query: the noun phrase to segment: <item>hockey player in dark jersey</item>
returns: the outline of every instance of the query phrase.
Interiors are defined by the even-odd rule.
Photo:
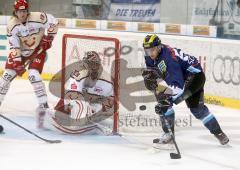
[[[173,104],[177,104],[185,100],[186,103],[192,114],[198,119],[202,121],[204,125],[219,141],[223,145],[227,144],[229,140],[225,133],[222,130],[218,122],[212,113],[211,114],[208,108],[204,103],[204,91],[205,75],[200,64],[196,58],[190,55],[183,53],[180,49],[172,48],[169,46],[161,43],[161,41],[158,36],[154,34],[155,35],[148,35],[144,38],[143,45],[145,53],[145,58],[146,68],[143,72],[144,82],[147,89],[155,92],[155,95],[158,100],[158,103],[155,107],[155,112],[160,115],[162,126],[164,133],[161,137],[153,140],[153,143],[158,143],[163,144],[170,143],[172,139],[167,127],[163,117],[167,119],[174,134],[174,115]],[[160,93],[156,93],[156,89],[158,88],[159,80],[165,81],[169,89],[171,89],[171,94],[165,94],[163,89]]]

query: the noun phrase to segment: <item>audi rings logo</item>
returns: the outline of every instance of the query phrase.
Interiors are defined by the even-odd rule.
[[[213,75],[214,80],[218,83],[223,82],[226,84],[230,84],[231,83],[234,85],[239,85],[240,83],[240,58],[238,57],[234,57],[226,56],[224,57],[220,55],[219,55],[214,59],[212,75]]]

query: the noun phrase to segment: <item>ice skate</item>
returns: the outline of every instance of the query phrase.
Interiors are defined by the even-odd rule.
[[[214,134],[214,136],[218,139],[221,144],[221,145],[225,145],[229,142],[229,138],[227,137],[225,133],[222,132],[218,134]]]
[[[163,133],[160,138],[153,139],[153,148],[158,149],[166,150],[170,150],[174,149],[173,145],[173,141],[171,136],[170,133]]]
[[[36,122],[37,128],[42,129],[44,129],[44,121],[47,110],[49,107],[47,103],[43,103],[45,104],[40,104],[36,110]]]

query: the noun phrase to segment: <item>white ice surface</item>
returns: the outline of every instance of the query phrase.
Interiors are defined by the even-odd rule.
[[[147,170],[164,169],[168,170],[175,169],[213,170],[228,169],[240,169],[240,110],[230,109],[212,105],[208,105],[211,111],[219,121],[222,128],[230,138],[230,146],[225,147],[221,146],[218,142],[202,125],[199,121],[193,118],[192,127],[176,128],[176,139],[182,154],[182,159],[172,161],[169,157],[169,151],[152,152],[151,143],[153,138],[159,135],[155,133],[139,134],[126,134],[125,137],[113,136],[100,136],[92,135],[88,136],[70,135],[66,135],[50,131],[40,131],[35,128],[34,110],[37,106],[37,102],[33,93],[30,83],[26,80],[15,80],[12,84],[10,90],[1,107],[1,113],[43,137],[50,139],[60,139],[64,142],[60,144],[48,144],[41,141],[8,122],[0,118],[0,123],[5,127],[5,133],[0,135],[0,170],[95,170]],[[189,111],[182,105],[176,107],[176,115],[180,109],[182,114],[189,114]],[[53,104],[58,100],[50,94],[49,98],[49,102]]]

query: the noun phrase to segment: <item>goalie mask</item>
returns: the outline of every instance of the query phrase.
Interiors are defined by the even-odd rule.
[[[89,72],[90,77],[93,79],[97,79],[98,76],[100,72],[101,64],[101,60],[97,52],[93,51],[89,51],[85,54],[87,55],[83,58],[83,63],[85,67]]]

